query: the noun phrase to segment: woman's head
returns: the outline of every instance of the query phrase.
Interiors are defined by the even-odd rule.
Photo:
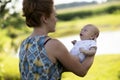
[[[91,24],[88,24],[86,25],[81,29],[80,36],[82,40],[95,40],[99,35],[99,29],[95,26]]]
[[[47,18],[49,18],[51,14],[53,11],[53,0],[23,0],[23,16],[27,17],[26,18],[26,24],[30,27],[37,27],[41,25],[42,23],[41,17],[44,16]]]

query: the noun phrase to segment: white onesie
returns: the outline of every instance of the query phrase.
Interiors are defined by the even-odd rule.
[[[88,50],[92,47],[95,46],[96,48],[96,42],[93,40],[83,40],[81,41],[77,41],[74,46],[71,50],[70,53],[75,56],[79,56],[80,60],[80,62],[83,62],[84,58],[85,60],[85,55],[82,53],[81,53],[79,49],[82,48],[86,49],[84,50]]]

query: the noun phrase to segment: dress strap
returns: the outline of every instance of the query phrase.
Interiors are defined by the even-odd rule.
[[[50,40],[52,39],[50,38],[48,39],[44,42],[44,45]]]

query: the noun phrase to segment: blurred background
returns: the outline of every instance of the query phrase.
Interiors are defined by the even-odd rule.
[[[120,80],[120,48],[120,42],[119,44],[120,38],[120,0],[65,0],[67,1],[61,0],[54,0],[57,14],[58,21],[56,27],[56,32],[54,33],[50,33],[49,36],[59,39],[66,46],[69,51],[73,46],[70,42],[75,39],[79,41],[79,34],[80,30],[84,25],[89,24],[93,24],[97,26],[100,30],[100,35],[97,40],[98,49],[95,58],[94,62],[87,75],[83,78],[79,77],[74,74],[70,72],[64,72],[62,76],[62,80]],[[19,64],[18,53],[20,44],[24,38],[25,38],[31,33],[32,29],[27,27],[25,23],[25,19],[22,15],[22,0],[0,0],[0,80],[20,80],[19,68]]]

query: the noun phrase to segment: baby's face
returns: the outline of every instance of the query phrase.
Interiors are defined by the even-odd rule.
[[[82,40],[93,40],[95,37],[94,33],[95,29],[91,26],[86,26],[82,28],[80,34],[81,41]]]

